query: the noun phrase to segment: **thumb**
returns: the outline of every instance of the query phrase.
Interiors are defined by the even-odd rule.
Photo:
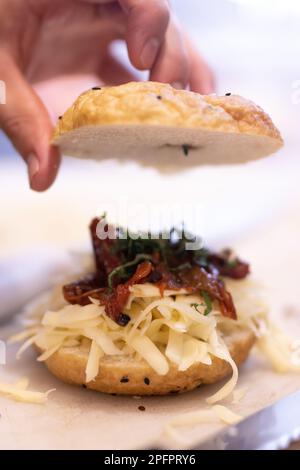
[[[40,191],[46,190],[52,183],[56,176],[60,160],[59,152],[57,148],[49,144],[52,132],[52,125],[47,111],[44,105],[25,79],[11,57],[1,52],[0,57],[0,79],[3,80],[6,86],[6,103],[0,106],[0,126],[10,139],[27,164],[30,184],[30,186],[33,190]]]
[[[164,42],[166,33],[170,18],[169,6],[167,0],[119,0],[123,10],[127,13],[128,17],[127,33],[126,38],[128,52],[131,63],[137,68],[141,70],[146,70],[152,68],[158,56],[160,48]]]

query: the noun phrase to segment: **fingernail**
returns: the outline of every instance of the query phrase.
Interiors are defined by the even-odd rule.
[[[30,154],[26,161],[27,161],[28,168],[28,172],[30,184],[31,189],[33,185],[33,181],[36,175],[38,174],[39,170],[39,161],[35,154],[31,153],[33,154]]]
[[[156,38],[150,38],[146,43],[142,51],[140,56],[141,62],[144,68],[149,70],[152,66],[156,58],[160,45],[160,41]]]
[[[184,89],[185,87],[183,83],[178,81],[179,82],[174,82],[171,84],[173,88],[178,89]]]

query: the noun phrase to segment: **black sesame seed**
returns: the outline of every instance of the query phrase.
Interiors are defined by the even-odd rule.
[[[189,146],[187,144],[183,144],[182,147],[183,152],[185,156],[188,156],[189,150]]]
[[[100,87],[94,86],[96,87],[92,87],[92,90],[101,90],[101,87]]]
[[[147,377],[144,378],[144,383],[147,385],[151,384],[150,383],[150,379]]]
[[[161,95],[157,95],[157,98],[158,100],[162,100],[162,96]]]
[[[59,116],[58,119],[61,120],[62,118],[62,116]]]
[[[230,96],[232,94],[230,93],[226,93],[225,96]]]
[[[146,410],[145,406],[140,405],[138,408],[140,411],[145,411]]]
[[[123,376],[120,380],[121,383],[128,383],[129,382],[129,378],[127,376]]]
[[[130,320],[130,316],[126,314],[122,313],[120,313],[118,318],[117,323],[121,326],[126,326]]]

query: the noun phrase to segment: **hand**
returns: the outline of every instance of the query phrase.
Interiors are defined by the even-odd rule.
[[[1,27],[0,32],[0,79],[6,83],[7,95],[7,104],[0,106],[0,125],[27,163],[31,189],[42,191],[48,188],[54,180],[59,166],[60,156],[57,148],[49,145],[53,127],[47,109],[30,84],[67,75],[93,73],[109,84],[117,84],[134,79],[133,75],[111,54],[109,46],[113,40],[120,39],[126,41],[130,61],[134,67],[140,70],[150,70],[150,80],[172,83],[175,87],[188,87],[201,93],[210,93],[213,89],[212,73],[172,15],[167,0],[0,0]]]

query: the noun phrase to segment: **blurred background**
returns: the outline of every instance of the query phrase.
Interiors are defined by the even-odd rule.
[[[117,201],[145,201],[149,199],[150,188],[155,188],[155,201],[196,201],[203,214],[203,236],[209,245],[234,243],[257,232],[258,228],[276,219],[279,228],[281,214],[291,211],[297,214],[300,205],[299,172],[300,164],[299,151],[300,81],[300,2],[289,0],[212,0],[208,1],[192,0],[172,0],[173,7],[202,53],[214,70],[219,94],[230,92],[240,94],[257,102],[269,113],[285,139],[285,147],[277,154],[262,161],[234,167],[201,167],[178,174],[166,175],[159,174],[155,169],[144,169],[133,163],[117,165],[113,162],[91,162],[64,158],[58,179],[52,188],[45,193],[37,194],[29,189],[24,164],[14,151],[4,135],[0,135],[0,188],[1,206],[0,229],[0,255],[5,256],[40,246],[50,246],[58,248],[72,248],[88,244],[87,226],[91,217],[103,211],[109,203]],[[38,92],[52,103],[51,113],[54,118],[63,112],[79,92],[95,84],[93,77],[88,77],[75,86],[73,80],[63,100],[55,95],[55,84],[43,83],[38,86]],[[115,44],[116,52],[127,61],[126,51],[122,45]]]

